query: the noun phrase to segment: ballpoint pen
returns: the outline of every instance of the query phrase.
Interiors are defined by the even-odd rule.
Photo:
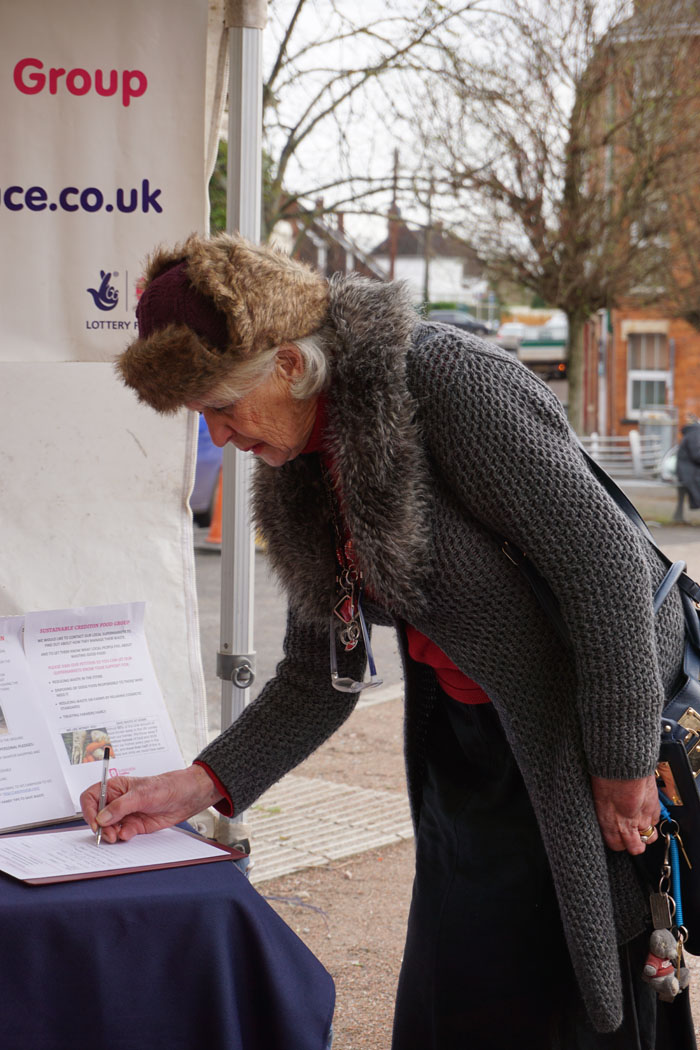
[[[108,766],[111,755],[110,747],[106,746],[104,750],[100,792],[98,808],[98,813],[105,807],[106,797]],[[102,828],[99,824],[96,833],[96,845],[99,846],[101,842]]]

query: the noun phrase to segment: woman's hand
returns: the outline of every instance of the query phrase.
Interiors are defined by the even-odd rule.
[[[194,765],[188,768],[148,777],[116,777],[107,781],[106,807],[98,813],[100,783],[94,784],[83,792],[80,799],[83,817],[95,832],[98,824],[103,828],[102,839],[106,842],[127,841],[136,835],[147,833],[169,827],[185,820],[220,800],[222,796],[203,767]]]
[[[597,816],[605,843],[616,852],[626,850],[632,854],[642,854],[648,843],[655,841],[657,834],[655,826],[661,817],[655,775],[632,780],[613,780],[591,777],[593,795]],[[641,833],[653,827],[653,834],[642,839]]]

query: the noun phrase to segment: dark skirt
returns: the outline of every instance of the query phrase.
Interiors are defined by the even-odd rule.
[[[398,990],[392,1050],[512,1050],[519,1046],[541,1050],[694,1050],[695,1044],[687,994],[674,1004],[671,1033],[666,1011],[657,1011],[656,994],[640,977],[648,945],[647,933],[621,950],[625,999],[625,1021],[617,1032],[603,1036],[591,1029],[580,1001],[567,950],[546,855],[529,799],[492,705],[468,706],[440,694],[428,739],[426,773],[417,842],[416,872],[404,956]]]

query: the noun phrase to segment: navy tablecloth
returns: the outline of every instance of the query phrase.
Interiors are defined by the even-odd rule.
[[[231,862],[225,862],[50,885],[30,886],[0,875],[0,1048],[6,1050],[325,1050],[334,1006],[334,986],[330,975]]]

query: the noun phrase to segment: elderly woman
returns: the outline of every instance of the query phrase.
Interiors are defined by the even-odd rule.
[[[197,238],[152,258],[138,311],[139,335],[117,365],[124,382],[158,412],[201,411],[216,445],[232,444],[258,457],[253,512],[290,600],[284,658],[258,698],[185,770],[145,779],[110,780],[107,807],[98,815],[95,788],[83,795],[84,817],[111,842],[172,824],[212,804],[228,815],[239,813],[316,748],[350,715],[361,689],[376,679],[366,624],[394,625],[403,651],[406,701],[405,750],[417,839],[416,875],[394,1024],[393,1050],[444,1050],[528,1047],[648,1049],[684,1045],[677,1035],[655,1035],[656,999],[640,978],[648,939],[648,898],[633,861],[655,837],[659,810],[654,777],[661,707],[680,667],[683,633],[680,602],[669,597],[654,621],[651,595],[666,571],[655,553],[591,475],[557,398],[510,354],[455,329],[419,320],[402,286],[339,276],[327,281],[279,252],[224,235],[210,240]],[[573,645],[565,647],[516,564],[503,552],[506,539],[529,557],[558,599]]]

